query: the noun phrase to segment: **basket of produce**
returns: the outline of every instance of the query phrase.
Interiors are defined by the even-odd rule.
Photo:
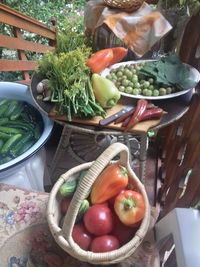
[[[84,163],[69,170],[60,177],[53,187],[50,195],[47,210],[47,219],[50,230],[55,240],[61,248],[74,257],[81,261],[93,264],[100,264],[104,265],[117,263],[132,255],[147,233],[150,222],[150,207],[145,189],[143,185],[132,170],[129,163],[129,152],[127,146],[121,143],[114,143],[107,148],[94,162]],[[114,160],[118,154],[120,154],[119,160]]]
[[[104,2],[107,6],[116,8],[125,9],[129,9],[130,7],[131,11],[133,11],[139,9],[142,5],[144,1],[145,0],[104,0]]]

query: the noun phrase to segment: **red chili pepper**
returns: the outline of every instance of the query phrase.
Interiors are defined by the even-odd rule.
[[[163,114],[163,109],[159,108],[151,108],[153,109],[149,109],[144,112],[141,118],[141,121],[143,121],[151,119],[157,119],[161,118],[161,117]]]
[[[141,99],[139,100],[138,100],[136,108],[134,113],[133,113],[131,118],[127,126],[124,130],[125,131],[127,131],[140,121],[142,116],[147,108],[148,103],[145,99]]]

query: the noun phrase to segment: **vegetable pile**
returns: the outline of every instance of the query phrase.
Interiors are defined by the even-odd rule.
[[[126,168],[116,163],[112,163],[107,166],[96,179],[89,194],[88,198],[83,201],[80,206],[74,227],[72,231],[72,237],[74,240],[83,250],[95,252],[108,252],[119,248],[131,240],[139,227],[145,213],[145,205],[143,197],[132,180],[129,177]],[[60,188],[59,192],[62,198],[60,205],[60,209],[62,216],[66,214],[73,195],[78,185],[81,181],[85,174],[84,172],[80,174],[79,181],[66,181]],[[63,223],[63,216],[60,222],[61,227]]]
[[[160,59],[156,61],[150,61],[145,63],[133,64],[128,64],[115,68],[111,69],[110,73],[105,77],[113,82],[120,91],[129,94],[134,95],[138,95],[151,96],[155,97],[170,94],[182,90],[193,88],[197,84],[190,77],[190,71],[187,65],[182,64],[182,63],[176,55],[170,55]]]
[[[32,147],[40,137],[43,129],[43,125],[42,120],[37,112],[31,106],[24,102],[15,100],[1,99],[0,102],[0,164],[6,163],[22,154]]]

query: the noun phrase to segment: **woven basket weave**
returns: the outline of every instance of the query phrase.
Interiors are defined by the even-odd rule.
[[[131,11],[132,11],[136,10],[140,8],[144,1],[145,0],[104,0],[104,2],[107,6],[115,8],[124,9],[129,9],[130,7]]]
[[[50,194],[47,210],[47,219],[50,230],[55,240],[60,247],[72,256],[79,260],[93,264],[100,264],[104,265],[117,263],[122,261],[126,258],[133,254],[142,241],[148,229],[150,221],[150,208],[146,192],[143,185],[133,172],[129,164],[129,152],[127,147],[121,143],[114,143],[107,148],[94,162],[85,163],[71,169],[61,176],[55,184]],[[102,171],[120,152],[120,159],[117,161],[122,165],[126,167],[130,178],[134,180],[144,198],[146,210],[145,211],[145,215],[138,230],[133,238],[128,243],[116,250],[110,252],[100,253],[95,253],[83,250],[73,241],[72,235],[72,231],[78,211],[82,201],[88,196],[91,187],[95,180]],[[78,188],[74,194],[66,215],[65,216],[62,230],[58,224],[61,218],[60,209],[60,203],[61,199],[58,192],[61,185],[67,180],[79,179],[80,171],[87,170],[86,174],[79,184]]]

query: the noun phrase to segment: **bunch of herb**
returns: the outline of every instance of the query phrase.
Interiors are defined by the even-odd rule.
[[[196,86],[196,81],[193,76],[191,70],[189,66],[182,63],[176,54],[171,54],[169,55],[161,58],[157,61],[147,62],[139,72],[139,75],[143,76],[145,78],[153,78],[157,84],[157,85],[164,86],[172,86],[176,88],[178,90],[184,90],[192,88]]]
[[[49,81],[48,86],[51,91],[51,102],[54,102],[56,110],[59,114],[65,114],[70,121],[74,117],[92,117],[98,115],[104,116],[105,112],[99,104],[95,100],[91,86],[89,77],[90,73],[88,68],[85,64],[85,62],[88,57],[90,53],[90,49],[87,49],[82,47],[66,53],[60,53],[50,52],[44,55],[42,59],[39,61],[38,72],[46,77]]]

